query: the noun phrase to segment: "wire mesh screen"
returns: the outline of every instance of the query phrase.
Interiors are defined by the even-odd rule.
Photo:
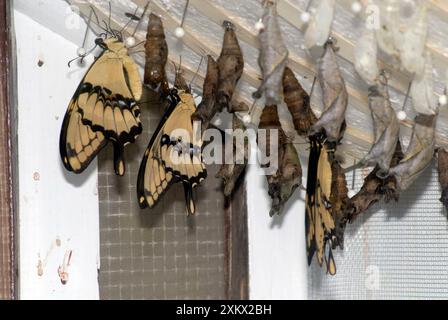
[[[214,178],[217,168],[208,166],[209,177],[196,191],[197,216],[187,218],[185,208],[184,193],[181,185],[174,184],[154,209],[141,210],[137,204],[136,189],[137,175],[141,159],[151,136],[162,115],[152,106],[143,108],[142,117],[144,131],[135,144],[126,147],[126,175],[118,178],[113,171],[112,148],[103,151],[99,157],[100,242],[101,266],[99,275],[100,295],[101,299],[220,299],[225,297],[224,267],[225,263],[224,204],[219,180]]]
[[[448,299],[448,224],[445,210],[439,201],[440,193],[436,169],[432,165],[410,188],[401,194],[399,203],[377,204],[346,229],[344,252],[338,250],[334,252],[338,270],[335,276],[326,275],[314,260],[309,272],[309,298],[315,299]],[[357,190],[361,187],[364,177],[358,172],[355,182]],[[350,186],[351,176],[347,175],[347,180]]]

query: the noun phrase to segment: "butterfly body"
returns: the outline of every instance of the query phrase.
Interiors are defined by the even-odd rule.
[[[91,66],[78,87],[70,103],[63,121],[60,138],[60,152],[63,163],[66,169],[75,173],[82,173],[94,158],[109,141],[114,145],[115,174],[123,175],[125,170],[123,155],[124,146],[135,141],[142,131],[142,126],[140,120],[140,109],[136,102],[141,99],[142,87],[137,66],[130,56],[123,42],[116,38],[111,38],[104,40],[100,38],[98,42],[104,50]]]

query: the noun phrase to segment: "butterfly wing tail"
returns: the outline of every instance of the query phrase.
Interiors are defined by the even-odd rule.
[[[148,159],[148,153],[149,155],[148,149],[145,153],[140,165],[137,181],[137,196],[139,205],[141,209],[144,209],[148,207],[148,202],[146,198],[144,183],[145,175],[145,170]]]
[[[325,257],[325,263],[327,271],[327,273],[331,275],[335,275],[336,273],[336,266],[333,254],[332,247],[331,243],[326,243],[327,251],[324,257]]]
[[[195,202],[194,202],[192,185],[190,183],[184,182],[183,183],[185,195],[186,206],[187,214],[189,216],[190,216],[194,215],[196,212]]]
[[[113,144],[114,150],[114,169],[116,174],[122,177],[125,173],[124,151],[124,148],[122,144],[118,142],[114,142]]]

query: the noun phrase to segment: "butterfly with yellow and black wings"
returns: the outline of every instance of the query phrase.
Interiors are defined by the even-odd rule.
[[[306,204],[306,236],[308,260],[310,264],[315,253],[321,267],[325,259],[326,271],[332,275],[337,272],[332,250],[338,246],[343,247],[343,234],[346,222],[345,207],[348,201],[345,173],[335,156],[336,149],[343,137],[346,126],[345,115],[348,103],[348,95],[344,80],[340,72],[336,57],[336,50],[334,40],[329,38],[324,47],[324,53],[319,61],[317,79],[320,83],[325,110],[317,121],[311,125],[308,131],[310,143],[310,154],[308,170]]]
[[[154,207],[172,183],[181,182],[184,186],[187,215],[194,215],[196,210],[193,195],[193,188],[200,184],[207,176],[207,172],[202,160],[201,148],[202,146],[200,124],[195,135],[191,116],[196,110],[194,99],[189,90],[183,90],[172,89],[169,96],[170,104],[159,125],[152,137],[143,157],[138,175],[137,188],[138,201],[141,208]],[[176,79],[175,86],[180,87],[181,80]]]
[[[136,102],[142,97],[142,85],[137,66],[133,59],[128,54],[128,50],[118,36],[105,39],[99,37],[96,41],[96,45],[102,48],[102,52],[95,60],[82,80],[70,102],[63,121],[60,137],[60,152],[63,163],[66,169],[75,173],[80,173],[84,171],[95,157],[110,141],[114,147],[114,166],[116,175],[124,175],[125,167],[123,155],[124,148],[128,143],[133,143],[142,131],[142,126],[140,120],[140,109]]]
[[[322,139],[317,136],[310,136],[310,143],[311,147],[308,170],[306,197],[306,213],[305,217],[306,225],[306,236],[308,264],[310,264],[315,253],[320,267],[325,260],[326,271],[333,276],[336,272],[336,266],[332,250],[338,246],[343,247],[343,233],[345,225],[345,221],[343,215],[345,204],[348,200],[346,183],[344,171],[334,156],[334,149],[330,144],[326,144]]]

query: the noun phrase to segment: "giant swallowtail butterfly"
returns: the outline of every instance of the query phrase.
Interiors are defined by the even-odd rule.
[[[138,202],[141,208],[154,207],[164,193],[172,183],[179,182],[183,184],[185,194],[187,214],[192,215],[196,212],[193,196],[193,189],[207,177],[206,169],[202,161],[201,149],[202,143],[199,125],[197,137],[193,137],[193,124],[191,118],[196,109],[193,96],[188,91],[172,89],[170,95],[171,102],[151,139],[140,166],[137,185]]]
[[[122,176],[125,172],[125,167],[123,155],[124,146],[135,141],[138,136],[142,131],[142,127],[139,116],[141,111],[136,103],[141,98],[142,86],[137,66],[132,58],[128,55],[128,51],[122,41],[116,37],[106,39],[98,38],[95,43],[104,50],[91,66],[82,80],[70,102],[69,106],[63,121],[60,137],[60,152],[63,163],[66,169],[75,173],[82,173],[94,158],[109,141],[114,145],[114,161],[115,173]]]
[[[318,136],[310,136],[310,143],[311,147],[308,170],[306,197],[306,213],[305,217],[306,225],[306,237],[308,264],[310,264],[315,253],[320,266],[322,266],[324,261],[327,272],[333,275],[337,272],[332,250],[343,241],[339,239],[338,228],[336,225],[331,201],[334,197],[336,184],[332,181],[336,182],[334,161],[334,153]]]

